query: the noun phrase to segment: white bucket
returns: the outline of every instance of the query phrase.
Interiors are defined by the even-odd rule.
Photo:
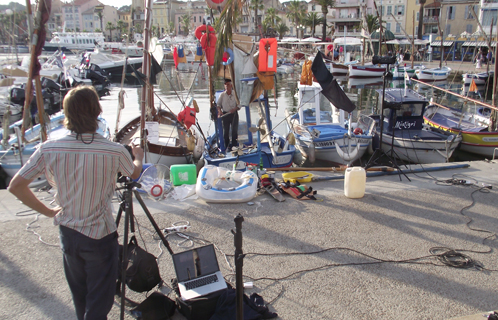
[[[364,168],[360,167],[351,167],[346,169],[344,181],[344,193],[346,197],[351,198],[361,198],[365,195],[366,176],[366,172]]]

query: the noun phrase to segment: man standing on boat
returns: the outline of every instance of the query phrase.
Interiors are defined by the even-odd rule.
[[[221,93],[218,99],[217,105],[218,113],[218,117],[221,117],[223,126],[223,136],[225,147],[230,151],[232,146],[238,146],[238,128],[239,120],[238,111],[240,108],[237,104],[235,95],[232,89],[232,84],[230,79],[225,79],[225,91]],[[230,129],[232,130],[231,139],[231,143],[230,140]]]
[[[65,275],[71,291],[78,320],[105,319],[113,305],[118,273],[118,237],[116,225],[112,213],[111,200],[114,194],[118,171],[125,176],[137,178],[141,175],[143,152],[141,147],[131,146],[135,161],[124,146],[110,141],[96,132],[98,127],[98,117],[102,112],[98,95],[93,87],[84,86],[73,89],[64,97],[63,106],[65,117],[64,124],[70,132],[65,136],[44,142],[14,177],[10,183],[9,191],[30,208],[54,219],[54,224],[60,226],[60,239]],[[51,185],[57,189],[55,200],[58,206],[49,208],[35,196],[28,186],[34,179],[43,173]]]

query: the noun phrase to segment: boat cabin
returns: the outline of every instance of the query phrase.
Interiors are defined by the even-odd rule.
[[[384,119],[383,131],[389,133],[395,130],[422,130],[424,121],[423,115],[428,102],[425,97],[410,89],[404,90],[396,88],[385,88],[385,98],[383,111]],[[376,90],[379,95],[380,103],[382,103],[382,89]]]
[[[298,89],[299,108],[298,112],[299,116],[299,124],[308,126],[311,125],[320,125],[333,123],[333,112],[331,103],[321,94],[322,88],[318,83],[314,82],[311,86],[299,84]],[[340,119],[339,123],[344,123],[344,114],[342,111],[342,122]]]

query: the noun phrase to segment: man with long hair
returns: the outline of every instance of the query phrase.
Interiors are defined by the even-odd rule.
[[[54,217],[54,225],[59,225],[61,246],[65,273],[72,295],[76,313],[78,320],[106,319],[114,300],[118,267],[118,238],[116,225],[112,214],[111,201],[114,191],[118,172],[132,178],[139,178],[142,168],[143,151],[141,147],[131,146],[135,161],[124,146],[110,141],[97,133],[98,117],[102,112],[98,95],[93,87],[84,86],[73,89],[66,94],[63,103],[65,118],[64,124],[69,131],[66,136],[44,142],[10,182],[9,191],[26,205],[48,217]],[[33,180],[42,174],[46,176],[47,180],[57,191],[55,197],[57,207],[49,208],[37,198],[28,186]]]

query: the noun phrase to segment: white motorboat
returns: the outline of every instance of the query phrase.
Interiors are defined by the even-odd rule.
[[[222,167],[211,165],[205,165],[199,172],[196,185],[196,194],[207,202],[214,203],[238,203],[250,201],[256,196],[258,185],[258,178],[254,172],[250,171],[235,171]]]
[[[442,67],[440,68],[423,68],[415,70],[415,74],[418,80],[423,81],[435,81],[446,80],[448,77],[452,69],[448,67]]]

